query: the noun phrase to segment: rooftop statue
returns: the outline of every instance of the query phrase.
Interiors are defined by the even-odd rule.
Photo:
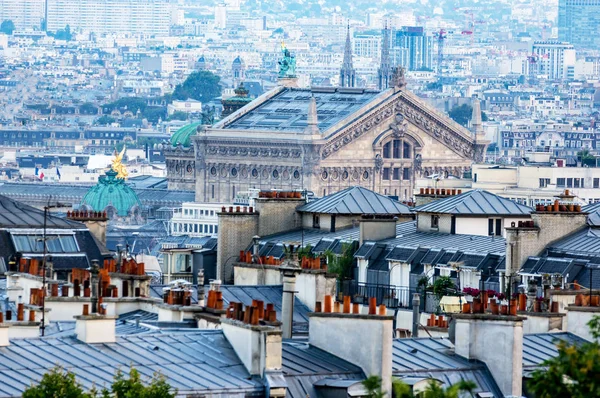
[[[282,41],[281,48],[283,54],[283,58],[278,62],[279,66],[279,77],[281,78],[292,77],[296,77],[296,71],[295,73],[296,65],[296,60],[295,58],[286,47],[284,42]]]
[[[113,159],[111,168],[114,172],[118,173],[117,174],[116,178],[123,179],[127,179],[128,175],[128,172],[122,162],[126,149],[126,147],[124,144],[123,148],[120,153],[115,152],[115,158]]]

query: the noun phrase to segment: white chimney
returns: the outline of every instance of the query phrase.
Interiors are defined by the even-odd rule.
[[[77,339],[85,343],[114,343],[116,340],[115,328],[117,316],[108,316],[96,314],[92,314],[90,315],[83,315],[75,316],[76,322],[75,330]]]
[[[356,313],[311,313],[309,320],[309,344],[328,352],[360,367],[367,377],[374,375],[381,377],[383,390],[387,396],[391,396],[392,366],[393,316],[381,315],[368,315]]]
[[[272,326],[256,325],[247,324],[241,321],[227,318],[222,318],[221,323],[223,333],[250,374],[263,377],[266,371],[281,371],[282,367],[282,339],[281,330]]]
[[[483,314],[454,314],[455,330],[455,353],[469,360],[474,359],[485,362],[503,394],[507,396],[522,396],[523,331],[523,321],[526,317]]]
[[[375,241],[392,238],[396,238],[396,224],[399,218],[395,217],[387,217],[363,216],[359,222],[359,243],[362,245],[364,241]]]
[[[600,315],[600,307],[596,307],[588,306],[590,307],[572,305],[565,308],[567,311],[566,319],[567,327],[566,326],[567,331],[583,338],[589,341],[594,341],[595,339],[592,335],[588,324],[593,317]]]
[[[9,345],[9,327],[8,325],[4,323],[0,323],[0,347],[10,346]]]

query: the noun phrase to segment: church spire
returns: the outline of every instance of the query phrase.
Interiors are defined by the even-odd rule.
[[[350,29],[349,22],[348,20],[347,30],[347,34],[344,51],[343,65],[340,71],[340,87],[355,87],[355,69],[353,68],[352,55],[353,57],[350,36]]]
[[[388,89],[392,72],[390,62],[390,33],[386,22],[383,34],[381,48],[381,56],[380,67],[378,70],[378,88],[381,90]]]

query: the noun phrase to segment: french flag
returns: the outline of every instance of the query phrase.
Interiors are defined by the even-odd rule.
[[[41,174],[38,167],[36,167],[35,170],[35,175],[41,180],[43,180],[44,176],[44,174],[42,171]]]

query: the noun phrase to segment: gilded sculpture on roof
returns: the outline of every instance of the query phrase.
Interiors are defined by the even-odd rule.
[[[124,155],[126,150],[126,146],[124,144],[123,148],[120,153],[117,153],[116,149],[115,148],[115,154],[114,152],[115,158],[113,159],[111,168],[114,172],[118,173],[117,174],[116,178],[123,179],[127,179],[128,177],[128,172],[124,164],[122,163]]]

